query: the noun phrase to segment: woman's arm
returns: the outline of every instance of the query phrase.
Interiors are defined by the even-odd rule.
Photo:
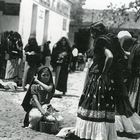
[[[124,51],[124,52],[126,56],[130,56],[130,52],[126,51]]]
[[[36,53],[34,51],[28,52],[30,51],[24,53],[27,55],[35,55]]]
[[[36,79],[34,79],[36,83],[37,83],[45,89],[43,90],[48,90],[46,91],[51,92],[53,88],[53,85],[47,85],[37,79],[36,75],[34,78]]]
[[[128,69],[131,73],[132,68],[132,64],[134,57],[134,53],[131,53],[128,58]]]
[[[34,94],[33,97],[34,100],[38,109],[41,113],[42,115],[46,115],[50,113],[49,112],[45,112],[42,107],[38,100],[37,95]]]
[[[101,77],[105,83],[106,85],[107,87],[108,85],[108,78],[107,74],[110,67],[112,63],[113,58],[113,54],[112,53],[109,49],[105,48],[104,49],[104,53],[106,58],[105,59],[104,66],[102,72]]]
[[[122,50],[126,56],[130,56],[130,52],[126,51],[121,47]]]
[[[107,74],[108,71],[112,63],[113,58],[113,54],[112,53],[109,49],[105,48],[104,49],[104,53],[106,58],[105,59],[104,68],[103,66],[102,74]]]
[[[35,55],[37,53],[35,51],[31,51],[29,55]]]

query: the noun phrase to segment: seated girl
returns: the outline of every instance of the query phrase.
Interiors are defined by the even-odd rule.
[[[24,106],[25,101],[27,104],[27,100],[24,98],[22,105],[24,109],[27,113],[26,116],[26,120],[25,119],[24,122],[24,126],[25,124],[25,120],[26,122],[26,125],[28,121],[29,127],[30,127],[37,130],[39,125],[38,125],[41,118],[44,117],[48,120],[50,121],[54,121],[55,119],[51,114],[56,110],[54,109],[53,109],[50,103],[51,100],[54,94],[55,89],[54,87],[52,75],[50,69],[48,67],[42,66],[38,71],[37,76],[34,76],[34,79],[32,83],[29,88],[30,93],[27,92],[29,97],[29,93],[30,95],[30,100],[29,102],[30,106],[30,111],[28,107],[28,110],[25,110]],[[29,100],[29,98],[27,99]]]

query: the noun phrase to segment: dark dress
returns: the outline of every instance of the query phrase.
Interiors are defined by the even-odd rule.
[[[37,94],[38,99],[41,105],[46,104],[44,103],[49,104],[50,102],[50,101],[52,98],[55,91],[54,85],[53,84],[53,88],[51,92],[46,92],[48,91],[42,90],[41,91],[40,86],[37,85],[34,81],[34,79],[31,83],[29,88],[25,96],[21,105],[26,113],[25,115],[24,122],[24,127],[27,127],[29,124],[29,113],[33,107],[36,107],[34,100],[32,96],[33,94]]]
[[[22,65],[22,57],[23,45],[19,34],[18,33],[19,37],[17,39],[16,36],[14,38],[14,33],[10,35],[9,36],[7,40],[7,57],[8,55],[7,60],[5,75],[5,79],[14,81],[15,82],[18,84],[20,84],[22,80],[22,71],[21,73]],[[19,62],[20,60],[20,64]]]
[[[51,59],[51,64],[55,72],[55,88],[60,91],[64,93],[67,91],[67,85],[68,73],[68,69],[70,62],[71,54],[71,50],[69,46],[62,46],[56,45],[53,49]]]
[[[37,54],[33,55],[26,55],[26,62],[28,63],[25,63],[25,68],[23,78],[24,85],[29,84],[30,84],[33,78],[33,77],[37,71],[37,68],[40,66],[41,62],[41,54],[39,46],[33,45],[35,46],[27,44],[24,49],[25,52],[31,52],[33,51]]]
[[[47,44],[46,42],[43,46],[42,57],[42,64],[49,67],[50,66],[50,62],[51,52],[49,46],[48,42]]]
[[[5,75],[6,64],[5,53],[5,49],[3,45],[1,43],[0,45],[0,65],[1,63],[0,72],[0,79],[4,79]]]
[[[137,113],[135,113],[134,109],[133,109],[129,100],[128,92],[128,88],[129,86],[128,81],[130,81],[129,76],[130,75],[127,68],[128,60],[123,57],[118,59],[118,68],[116,69],[115,78],[116,76],[115,85],[115,91],[114,93],[116,97],[115,96],[116,102],[116,112],[115,119],[116,131],[117,131],[119,136],[122,136],[135,138],[139,137],[136,133],[140,132],[140,118]],[[119,68],[120,70],[120,71],[118,70]]]
[[[116,140],[117,138],[115,127],[115,104],[114,85],[114,77],[113,77],[115,69],[115,58],[113,58],[112,66],[110,68],[108,72],[108,77],[109,81],[108,82],[108,87],[101,78],[99,78],[102,72],[104,65],[105,62],[104,47],[108,48],[112,53],[114,52],[111,39],[106,35],[106,36],[101,36],[95,40],[94,47],[94,54],[93,63],[89,69],[86,80],[84,89],[80,99],[78,109],[77,116],[77,120],[75,134],[79,139],[86,140],[91,140],[96,139],[96,140],[100,139],[109,140]]]
[[[130,79],[131,79],[130,81],[129,94],[129,98],[132,106],[136,112],[140,115],[140,45],[139,43],[135,43],[135,44],[132,49],[131,54],[132,56],[133,54],[132,67],[132,73]]]
[[[35,46],[27,44],[24,49],[25,52],[32,52],[33,51],[37,54],[33,55],[26,55],[26,60],[30,66],[37,65],[39,65],[41,61],[40,59],[41,57],[40,56],[41,54],[39,46],[37,46],[33,45]]]

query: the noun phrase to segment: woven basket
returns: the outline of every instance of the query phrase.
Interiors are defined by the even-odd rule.
[[[58,132],[59,130],[59,123],[57,121],[53,122],[49,121],[51,122],[47,121],[40,121],[40,132],[46,132],[44,133],[54,134]]]

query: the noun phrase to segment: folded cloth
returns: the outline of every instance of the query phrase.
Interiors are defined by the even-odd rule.
[[[61,138],[65,138],[69,132],[73,133],[75,129],[74,127],[65,127],[67,128],[62,128],[56,136]]]
[[[4,89],[9,90],[9,89],[13,91],[16,90],[17,86],[17,85],[15,82],[11,81],[4,81],[0,79],[0,85],[2,85]]]

